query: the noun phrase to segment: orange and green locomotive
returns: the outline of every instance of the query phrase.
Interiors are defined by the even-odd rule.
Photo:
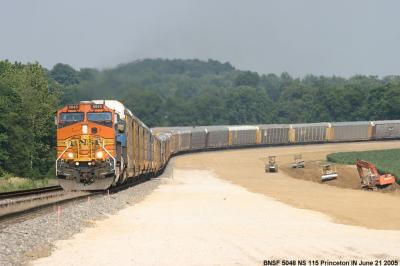
[[[140,175],[157,173],[165,164],[166,156],[164,144],[138,119],[122,103],[112,100],[94,100],[92,101],[83,101],[77,104],[68,105],[58,111],[56,116],[57,134],[57,149],[56,172],[60,185],[66,190],[103,190],[116,185],[124,183],[130,177],[135,177]]]

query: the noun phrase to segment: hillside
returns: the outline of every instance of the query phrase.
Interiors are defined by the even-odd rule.
[[[381,78],[374,76],[355,76],[348,79],[333,76],[329,77],[308,75],[302,78],[293,78],[287,73],[267,75],[238,70],[228,63],[221,63],[217,61],[150,59],[146,59],[104,70],[88,69],[74,70],[69,65],[57,64],[49,73],[51,78],[57,81],[62,87],[61,104],[96,98],[117,99],[123,102],[149,126],[231,124],[274,123],[365,120],[376,119],[397,119],[400,113],[400,78],[396,76]]]

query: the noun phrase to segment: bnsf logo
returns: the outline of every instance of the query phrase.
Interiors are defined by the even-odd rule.
[[[280,261],[281,260],[264,260],[263,265],[267,265],[274,266],[279,265]]]

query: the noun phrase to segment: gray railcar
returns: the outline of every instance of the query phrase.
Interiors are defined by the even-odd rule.
[[[201,149],[206,147],[207,130],[205,128],[197,127],[192,127],[191,129],[190,127],[191,135],[191,141],[190,145],[191,149],[195,150],[196,149]]]
[[[178,151],[186,151],[190,149],[191,133],[191,131],[187,129],[178,129],[177,132],[179,136],[179,144]]]
[[[230,126],[228,127],[229,131],[229,144],[233,146],[246,145],[255,145],[257,142],[257,137],[258,127],[254,126]]]
[[[364,121],[360,121],[356,122],[336,122],[329,124],[331,125],[331,129],[332,131],[330,140],[333,141],[345,141],[362,140],[366,140],[370,138],[369,129],[370,131],[370,122]]]
[[[291,125],[292,127],[295,131],[294,142],[297,143],[317,142],[321,142],[326,140],[326,132],[328,127],[328,123],[310,123],[308,124],[295,124]]]
[[[374,121],[373,124],[375,125],[375,129],[373,135],[374,139],[389,139],[400,138],[400,120],[386,120],[382,121]]]
[[[289,142],[289,125],[270,124],[272,125],[259,125],[259,127],[261,138],[261,144],[285,144]]]
[[[228,139],[229,141],[229,134],[228,127],[226,126],[205,126],[207,127],[202,127],[207,131],[206,140],[206,147],[209,148],[218,148],[227,147],[229,144]]]

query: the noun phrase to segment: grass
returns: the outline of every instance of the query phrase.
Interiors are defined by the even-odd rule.
[[[377,168],[380,173],[390,173],[396,176],[396,182],[400,185],[400,149],[388,149],[386,150],[363,151],[361,152],[344,152],[334,153],[327,155],[327,160],[335,163],[344,164],[352,164],[354,165],[357,159],[362,159],[375,164]]]
[[[28,189],[37,188],[54,185],[57,185],[57,180],[55,179],[47,179],[49,178],[41,179],[32,179],[16,177],[11,176],[7,174],[1,177],[0,178],[0,192],[6,192],[11,191]]]

